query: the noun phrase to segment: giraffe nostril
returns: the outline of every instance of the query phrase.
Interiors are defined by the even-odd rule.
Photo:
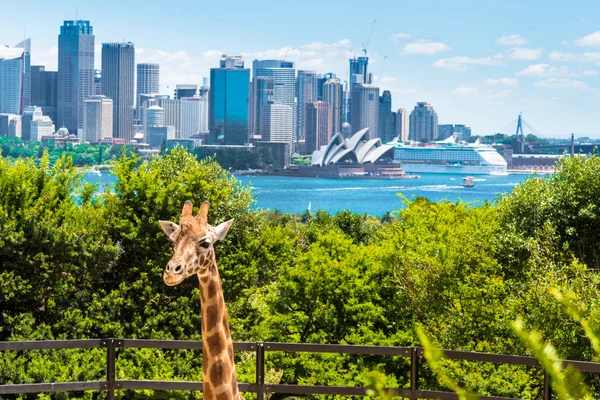
[[[179,273],[181,272],[182,268],[181,264],[180,266],[179,264],[176,268],[175,266],[174,272],[178,274]]]
[[[167,272],[165,273],[169,273],[171,268],[170,264],[169,263],[166,267],[165,271]]]

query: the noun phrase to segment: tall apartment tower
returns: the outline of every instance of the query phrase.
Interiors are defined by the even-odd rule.
[[[306,150],[307,154],[311,154],[322,146],[327,145],[332,137],[332,107],[328,102],[317,102],[306,104]]]
[[[298,70],[297,87],[297,121],[296,125],[297,129],[296,138],[297,143],[305,142],[306,133],[305,124],[305,120],[306,104],[316,102],[318,97],[318,79],[316,71]]]
[[[261,140],[268,141],[269,139],[270,133],[268,129],[269,124],[267,116],[268,114],[268,107],[273,103],[274,81],[273,77],[266,77],[261,76],[253,78],[252,87],[251,128],[251,134],[260,136]]]
[[[22,48],[24,51],[23,57],[24,61],[23,76],[23,102],[24,106],[28,106],[32,105],[31,100],[31,39],[27,38],[13,47],[18,48]]]
[[[368,57],[355,57],[349,59],[349,82],[347,90],[346,109],[347,109],[346,122],[352,124],[352,91],[355,84],[372,84],[372,75],[368,73]]]
[[[331,104],[332,114],[332,129],[333,135],[342,131],[343,107],[343,86],[340,80],[336,78],[328,79],[323,85],[322,94],[322,100],[327,103]]]
[[[392,99],[391,92],[385,89],[379,99],[379,111],[378,134],[378,138],[379,136],[384,144],[394,139],[394,132],[392,108]]]
[[[54,71],[46,71],[44,66],[31,66],[31,104],[42,108],[43,114],[49,116],[56,124],[57,118],[57,94],[58,72]]]
[[[373,139],[378,137],[377,135],[379,128],[379,88],[369,84],[362,84],[358,83],[353,86],[351,94],[352,101],[351,116],[352,123],[351,125],[353,134],[365,128],[369,128],[369,139]]]
[[[396,113],[395,128],[395,134],[399,139],[403,141],[407,141],[409,137],[408,136],[408,114],[407,110],[403,108],[399,108]]]
[[[418,102],[410,115],[409,139],[421,142],[428,142],[436,140],[438,137],[438,116],[437,114],[429,102]]]
[[[111,98],[113,102],[113,137],[124,139],[125,143],[129,144],[134,136],[133,112],[135,87],[134,88],[135,55],[134,44],[130,42],[122,43],[102,43],[102,94],[107,97]]]
[[[94,41],[93,28],[88,21],[76,20],[74,21],[65,21],[61,27],[58,42],[58,75],[57,98],[57,125],[66,127],[72,133],[77,133],[78,129],[83,129],[83,105],[85,99],[93,95],[94,83]]]
[[[212,68],[210,74],[209,109],[209,140],[210,144],[242,145],[248,142],[249,110],[249,95],[250,71],[244,67],[244,63],[240,56],[232,56],[224,55],[220,63],[220,68]]]
[[[25,56],[24,49],[20,48],[16,48],[0,47],[0,113],[12,114],[19,115],[23,113],[24,109],[24,99],[23,94],[24,80],[23,73],[25,62]]]
[[[86,142],[93,143],[99,143],[103,141],[112,139],[113,135],[113,100],[104,96],[92,96],[84,101],[84,126],[83,137]]]
[[[262,120],[266,130],[270,135],[262,140],[274,143],[283,143],[287,145],[293,142],[293,111],[291,107],[281,104],[269,104],[263,112]],[[292,149],[288,146],[290,150]]]
[[[159,64],[151,63],[141,63],[137,65],[137,81],[136,104],[136,118],[140,120],[141,112],[141,106],[140,95],[145,94],[158,94],[160,85],[160,71]]]

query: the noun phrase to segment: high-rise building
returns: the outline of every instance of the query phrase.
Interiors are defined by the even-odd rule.
[[[336,74],[330,72],[322,75],[318,75],[317,82],[317,97],[318,101],[324,101],[323,98],[324,94],[323,90],[324,88],[323,87],[326,82],[331,79],[336,79]]]
[[[222,68],[212,68],[210,78],[209,107],[209,140],[210,144],[242,145],[248,142],[249,108],[249,93],[250,71],[244,67],[241,57],[235,56],[224,56],[220,64]]]
[[[362,84],[358,83],[353,86],[351,96],[352,100],[351,117],[352,122],[351,126],[353,134],[365,128],[369,128],[369,139],[373,139],[377,137],[379,117],[379,88],[369,84]]]
[[[51,136],[54,132],[54,125],[51,119],[47,116],[43,115],[41,107],[31,106],[26,107],[22,116],[22,137],[23,141],[38,141],[44,136]]]
[[[135,62],[135,55],[134,44],[130,42],[119,43],[102,43],[102,95],[111,98],[113,102],[113,137],[125,140],[128,145],[134,137],[133,115],[134,111],[134,98],[135,88],[134,84]]]
[[[172,126],[174,129],[174,139],[182,139],[182,107],[181,100],[177,99],[164,98],[166,99],[161,99],[156,103],[164,109],[165,119],[165,126]]]
[[[298,70],[297,87],[297,121],[296,125],[297,129],[296,140],[297,143],[304,142],[306,134],[305,123],[306,104],[312,103],[317,101],[318,93],[317,89],[318,83],[316,71]]]
[[[437,140],[443,140],[453,135],[454,133],[454,125],[452,124],[439,124],[438,127],[438,133]]]
[[[31,66],[31,103],[32,105],[41,107],[44,114],[48,116],[56,123],[57,119],[57,95],[58,73],[57,71],[46,71],[44,66]]]
[[[436,140],[438,136],[438,116],[437,114],[429,102],[418,102],[414,109],[410,114],[409,139],[412,140],[422,142],[428,142]]]
[[[174,98],[176,99],[180,99],[188,97],[193,97],[198,95],[198,85],[192,84],[177,84],[175,89],[174,92]]]
[[[279,104],[269,104],[264,111],[262,116],[266,130],[269,136],[265,139],[272,143],[284,143],[288,145],[288,148],[291,152],[291,144],[294,136],[293,131],[293,109],[287,105]]]
[[[85,142],[94,143],[99,143],[105,140],[113,139],[113,100],[104,96],[92,96],[84,101],[84,126],[83,137]]]
[[[260,76],[254,78],[252,84],[253,88],[252,95],[251,126],[251,134],[261,136],[261,140],[268,141],[269,135],[267,128],[269,122],[263,116],[268,115],[267,108],[270,104],[273,104],[274,81],[272,77],[266,77]]]
[[[22,48],[24,51],[23,57],[24,61],[23,78],[23,100],[24,106],[28,106],[32,105],[31,102],[31,39],[27,38],[13,47],[18,48]]]
[[[408,115],[407,110],[403,108],[399,108],[396,113],[395,128],[395,134],[400,140],[404,141],[408,141]]]
[[[164,109],[156,105],[152,105],[147,110],[147,126],[150,127],[161,126],[165,126],[165,114]]]
[[[296,80],[294,63],[290,61],[280,60],[253,60],[253,81],[258,77],[271,77],[273,80],[273,88],[272,103],[288,106],[292,111],[292,130],[293,134],[289,143],[289,148],[292,148],[293,137],[296,131],[296,104],[295,100],[296,92]]]
[[[0,113],[17,114],[22,114],[24,109],[24,96],[23,98],[25,54],[23,48],[18,48],[0,47]]]
[[[342,131],[343,101],[343,87],[339,79],[335,78],[331,78],[323,84],[322,93],[322,101],[331,104],[332,114],[332,132],[335,134]]]
[[[355,57],[349,59],[349,82],[347,90],[347,95],[346,104],[347,109],[346,122],[352,124],[352,91],[355,84],[372,84],[371,74],[368,73],[368,57]],[[373,135],[372,131],[370,131],[370,135]]]
[[[320,149],[320,147],[328,144],[332,137],[332,107],[330,103],[319,101],[312,103],[306,104],[306,153],[311,154],[316,150]]]
[[[94,94],[94,40],[93,29],[89,21],[78,20],[74,21],[65,21],[61,27],[58,42],[58,76],[57,99],[57,124],[65,127],[72,133],[77,133],[78,129],[83,129],[83,105],[84,100]]]
[[[381,139],[384,144],[394,139],[394,129],[392,111],[392,101],[391,92],[385,89],[379,99],[379,112],[378,135]]]
[[[141,109],[142,103],[139,98],[143,94],[158,94],[160,85],[160,71],[159,64],[151,63],[141,63],[137,65],[137,84],[136,107],[136,118],[141,120]]]
[[[21,138],[22,136],[22,125],[21,127],[22,119],[21,121],[22,116],[13,114],[0,114],[0,136],[4,136],[10,138],[18,137]],[[6,156],[6,154],[3,155]]]
[[[454,135],[460,140],[468,141],[471,136],[471,128],[463,124],[455,124],[457,125],[449,124],[439,124],[438,127],[438,133],[437,140],[443,140],[449,137]]]
[[[198,96],[193,97],[185,97],[181,99],[182,120],[181,137],[183,139],[189,139],[193,136],[199,135],[201,132],[201,125],[202,109],[205,104],[205,99]]]
[[[97,95],[102,95],[102,71],[99,69],[95,69],[94,72],[93,94],[94,95],[99,96]]]

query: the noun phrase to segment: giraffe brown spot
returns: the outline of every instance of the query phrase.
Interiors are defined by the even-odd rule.
[[[208,382],[203,382],[203,398],[208,399],[212,399],[213,397],[213,392],[211,386],[212,385]]]
[[[218,358],[211,367],[209,374],[211,383],[217,387],[223,384],[226,379],[230,377],[231,369],[230,365],[222,359]]]
[[[206,309],[206,327],[207,331],[208,331],[218,324],[220,319],[220,313],[218,307],[214,304],[209,306]]]
[[[205,297],[203,288],[200,288],[201,302],[204,303],[206,302],[206,298]]]
[[[222,353],[225,349],[226,343],[226,339],[222,332],[218,331],[213,334],[207,338],[205,340],[211,355],[214,357]]]
[[[227,338],[231,337],[228,322],[228,318],[227,313],[225,313],[222,320],[223,330]]]
[[[209,299],[211,299],[215,296],[216,296],[218,291],[216,282],[213,280],[208,284],[207,289],[207,295]]]
[[[202,276],[201,278],[201,282],[204,284],[208,283],[209,279],[209,277],[207,276]]]
[[[232,365],[234,364],[234,357],[233,346],[231,345],[227,348],[229,359]]]
[[[225,391],[217,395],[216,399],[219,400],[229,400],[234,399],[234,393],[228,390]]]

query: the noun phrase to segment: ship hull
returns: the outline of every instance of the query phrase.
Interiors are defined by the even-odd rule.
[[[406,173],[441,173],[456,174],[479,175],[508,175],[506,166],[500,165],[450,165],[410,163],[401,163],[401,166]]]

